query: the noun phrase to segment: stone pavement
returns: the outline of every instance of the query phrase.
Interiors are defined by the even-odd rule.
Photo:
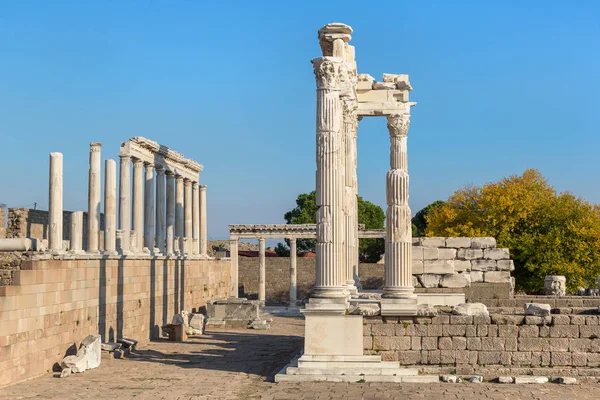
[[[574,386],[563,386],[555,384],[528,386],[489,384],[381,384],[314,383],[273,384],[273,376],[302,348],[303,320],[286,313],[274,313],[272,329],[265,331],[244,330],[232,331],[210,330],[206,335],[192,338],[186,343],[176,343],[165,341],[155,341],[141,348],[126,358],[116,360],[104,358],[100,368],[71,376],[65,379],[56,379],[50,375],[0,390],[0,400],[33,399],[176,399],[180,400],[237,399],[293,400],[298,399],[530,399],[599,399],[600,384],[586,384]]]

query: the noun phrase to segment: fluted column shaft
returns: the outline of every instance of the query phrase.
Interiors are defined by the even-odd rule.
[[[119,197],[119,228],[123,233],[121,244],[121,251],[125,253],[129,252],[130,242],[131,221],[130,176],[130,170],[131,158],[126,155],[120,155]]]
[[[185,238],[186,248],[184,249],[185,253],[191,253],[192,243],[193,240],[192,235],[193,235],[192,228],[192,194],[191,181],[187,179],[184,179],[184,190],[185,194],[184,209],[184,232]]]
[[[144,206],[143,189],[144,183],[143,164],[142,160],[134,159],[133,162],[133,191],[132,195],[133,203],[133,229],[136,233],[135,251],[139,252],[143,248],[144,218]]]
[[[104,197],[104,213],[105,217],[104,236],[104,252],[111,254],[116,252],[116,230],[117,226],[116,209],[116,162],[111,159],[105,161],[105,174]]]
[[[238,245],[239,239],[233,237],[230,241],[230,259],[231,263],[230,268],[230,296],[237,298],[238,296]]]
[[[82,243],[83,233],[83,211],[77,211],[72,213],[71,212],[70,229],[70,250],[74,253],[82,253],[83,251]]]
[[[199,221],[200,217],[200,210],[199,187],[198,182],[192,182],[192,250],[192,254],[199,254],[199,245],[200,225]]]
[[[156,244],[161,254],[165,254],[166,250],[165,230],[166,226],[165,181],[165,170],[161,168],[156,170]]]
[[[398,298],[413,297],[411,257],[412,243],[411,220],[411,212],[408,202],[409,177],[407,167],[407,133],[410,123],[410,118],[408,114],[388,115],[388,128],[390,135],[390,170],[387,174],[386,191],[387,210],[386,215],[385,261],[384,272],[385,279],[384,292],[384,298]]]
[[[146,171],[145,169],[144,216],[144,246],[152,253],[154,250],[155,236],[155,215],[154,192],[154,166],[149,163],[145,163]]]
[[[354,280],[358,262],[357,254],[358,229],[355,184],[356,178],[356,140],[357,122],[356,109],[357,105],[355,100],[346,100],[344,103],[344,122],[343,126],[344,150],[344,176],[345,180],[344,185],[344,230],[345,234],[344,249],[345,256],[344,261],[345,284],[348,290],[353,294],[357,291]]]
[[[102,143],[92,142],[90,145],[90,163],[89,176],[88,199],[88,218],[87,241],[87,248],[88,252],[95,253],[99,252],[100,213],[101,180],[101,151]]]
[[[290,241],[290,288],[289,292],[290,296],[290,305],[296,305],[297,297],[297,242],[296,238],[291,238]]]
[[[202,255],[207,255],[207,246],[208,242],[207,229],[207,206],[206,193],[207,185],[200,185],[199,190],[200,190],[199,197],[200,204],[199,215],[199,224],[200,228],[199,235],[199,253]]]
[[[181,256],[184,253],[183,248],[184,224],[184,196],[183,177],[178,175],[176,177],[176,194],[175,217],[175,235],[178,241],[178,251]]]
[[[265,292],[266,272],[265,249],[265,239],[260,237],[259,242],[259,285],[258,298],[260,306],[264,306],[265,302]]]
[[[344,179],[343,170],[340,166],[343,153],[342,142],[342,109],[340,94],[342,59],[335,57],[321,57],[312,60],[317,84],[317,126],[316,135],[317,153],[316,189],[317,221],[316,268],[316,281],[313,292],[313,297],[328,298],[334,298],[345,297],[343,286],[345,282],[345,277],[342,270],[342,256],[344,240],[344,215],[343,211]]]
[[[175,183],[174,174],[168,170],[166,173],[166,251],[168,255],[172,255],[174,251],[175,225]]]
[[[50,153],[49,170],[49,202],[48,225],[48,248],[52,251],[63,251],[63,154],[56,152]]]

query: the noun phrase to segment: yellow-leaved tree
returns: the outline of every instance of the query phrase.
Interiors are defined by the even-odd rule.
[[[544,278],[548,275],[566,275],[568,291],[573,292],[579,287],[595,286],[600,272],[600,207],[566,192],[558,194],[537,169],[528,169],[520,176],[511,176],[494,183],[488,183],[481,187],[471,187],[456,191],[443,206],[434,209],[427,217],[426,236],[490,236],[496,238],[498,246],[509,248],[515,264],[514,274],[517,288],[532,293],[542,292]]]

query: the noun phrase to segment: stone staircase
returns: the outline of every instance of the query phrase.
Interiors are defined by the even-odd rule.
[[[359,383],[372,382],[417,383],[434,383],[439,382],[439,375],[419,375],[418,368],[408,368],[401,366],[399,362],[382,361],[381,356],[375,355],[349,356],[303,356],[294,359],[275,376],[275,382],[299,382],[316,381],[339,382],[355,382]]]

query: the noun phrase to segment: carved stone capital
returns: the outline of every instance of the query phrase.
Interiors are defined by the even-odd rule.
[[[91,142],[90,145],[90,151],[93,152],[99,152],[101,151],[102,143],[98,142]]]
[[[312,60],[317,85],[317,89],[335,89],[339,90],[345,79],[341,76],[341,67],[344,61],[340,58],[334,57],[320,57]]]
[[[410,125],[410,114],[395,114],[387,116],[387,126],[389,131],[390,137],[397,137],[406,136]]]

